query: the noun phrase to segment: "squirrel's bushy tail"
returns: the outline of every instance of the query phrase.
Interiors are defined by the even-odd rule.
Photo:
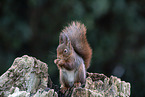
[[[78,22],[72,22],[69,26],[65,28],[62,32],[63,33],[67,34],[71,41],[71,43],[76,53],[83,58],[83,61],[84,59],[86,69],[88,69],[88,68],[90,65],[90,63],[92,55],[92,50],[87,40],[86,35],[86,27],[84,26],[85,25]]]

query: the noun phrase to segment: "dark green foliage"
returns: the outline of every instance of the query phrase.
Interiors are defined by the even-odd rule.
[[[120,77],[124,80],[130,82],[132,86],[132,96],[141,97],[145,96],[145,47],[145,1],[143,0],[54,0],[1,0],[0,3],[0,70],[0,74],[4,73],[11,65],[13,61],[16,57],[21,56],[25,54],[35,57],[47,63],[49,68],[49,72],[54,83],[58,83],[58,71],[57,66],[52,62],[56,57],[56,49],[58,45],[58,38],[59,34],[64,27],[65,26],[72,21],[75,20],[79,21],[85,24],[87,28],[87,37],[90,44],[93,50],[93,56],[91,66],[88,71],[91,72],[97,72],[106,74],[107,76],[114,75]]]

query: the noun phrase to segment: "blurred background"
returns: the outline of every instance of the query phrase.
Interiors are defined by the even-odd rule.
[[[145,97],[145,0],[54,0],[0,0],[0,76],[11,66],[13,62],[16,57],[20,57],[26,54],[35,57],[48,64],[49,71],[48,71],[54,83],[59,85],[59,73],[57,67],[53,62],[56,57],[56,49],[58,45],[58,40],[59,34],[64,27],[68,25],[72,21],[79,21],[85,24],[87,28],[87,37],[90,44],[93,50],[93,56],[90,68],[87,71],[92,72],[103,73],[109,77],[111,75],[117,76],[123,80],[131,83],[131,97]]]

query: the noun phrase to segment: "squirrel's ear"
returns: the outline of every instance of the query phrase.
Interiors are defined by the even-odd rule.
[[[59,37],[59,44],[65,43],[64,42],[64,41],[62,33],[61,33]]]
[[[66,45],[70,48],[71,48],[71,42],[67,34],[65,34],[65,38],[64,41]]]
[[[69,48],[70,50],[72,48],[71,43],[71,41],[68,41],[67,45]]]

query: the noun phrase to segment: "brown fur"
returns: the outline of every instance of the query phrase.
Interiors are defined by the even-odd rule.
[[[85,62],[85,68],[87,69],[89,68],[92,55],[92,50],[87,40],[86,35],[86,27],[84,26],[85,25],[78,22],[72,22],[69,26],[64,29],[61,34],[66,33],[70,39],[72,46],[77,54],[82,57]]]
[[[72,22],[72,24],[65,28],[61,33],[59,39],[59,46],[57,48],[57,59],[54,60],[54,63],[57,64],[58,68],[60,72],[60,81],[63,90],[63,86],[64,87],[68,88],[73,86],[74,84],[81,83],[81,84],[85,83],[86,75],[86,70],[90,65],[91,58],[92,54],[92,50],[89,45],[86,38],[86,27],[78,22]],[[79,87],[79,84],[78,85]]]

